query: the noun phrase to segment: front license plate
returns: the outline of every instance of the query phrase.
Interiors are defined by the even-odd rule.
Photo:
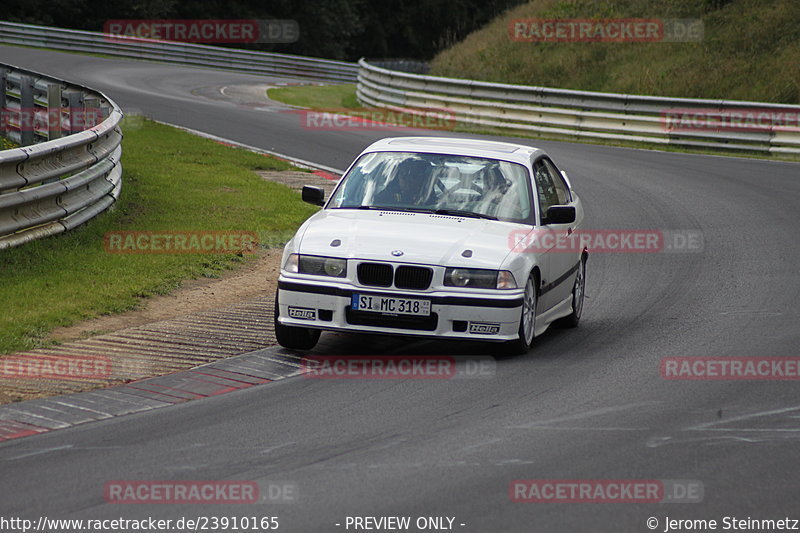
[[[399,315],[430,316],[430,306],[431,302],[428,300],[412,299],[397,297],[374,295],[352,294],[351,309],[358,311],[366,311]]]

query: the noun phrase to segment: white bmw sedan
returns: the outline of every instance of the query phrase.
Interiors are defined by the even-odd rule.
[[[384,138],[365,149],[346,172],[326,202],[321,188],[303,187],[303,200],[325,207],[305,221],[284,249],[275,306],[275,327],[278,343],[290,349],[313,349],[323,330],[499,342],[500,352],[527,353],[535,337],[555,322],[572,327],[578,325],[583,305],[587,249],[568,245],[570,235],[581,227],[584,216],[581,203],[565,175],[542,150],[522,145],[467,139],[420,137]]]

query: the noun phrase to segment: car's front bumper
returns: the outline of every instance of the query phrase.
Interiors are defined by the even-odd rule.
[[[517,340],[522,306],[522,290],[496,291],[486,294],[443,291],[421,292],[392,289],[362,288],[347,284],[323,283],[292,279],[282,275],[278,282],[279,320],[281,324],[319,329],[457,339],[492,341]],[[431,300],[431,313],[429,317],[411,317],[352,310],[351,305],[353,294],[388,295],[413,299]],[[293,308],[294,317],[290,317],[289,307]]]

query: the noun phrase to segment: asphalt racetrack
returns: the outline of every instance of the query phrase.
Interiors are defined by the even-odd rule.
[[[691,230],[702,235],[703,248],[685,252],[591,255],[587,269],[587,300],[579,329],[547,331],[527,356],[497,358],[492,375],[477,379],[429,380],[318,380],[299,377],[181,405],[6,442],[0,448],[0,516],[67,518],[278,516],[281,532],[298,533],[367,530],[348,527],[347,517],[449,517],[456,532],[629,532],[664,530],[668,519],[715,519],[720,530],[724,519],[800,519],[800,383],[793,381],[735,380],[666,380],[660,373],[661,360],[672,357],[783,357],[800,355],[799,271],[800,164],[517,139],[545,149],[567,173],[586,205],[589,228]],[[386,131],[327,131],[304,128],[297,114],[258,99],[248,86],[293,81],[217,71],[0,46],[0,61],[101,89],[127,111],[343,170],[364,146],[386,135]],[[103,489],[112,480],[254,480],[293,488],[296,496],[284,502],[253,505],[128,505],[107,503]],[[692,503],[519,503],[511,500],[509,486],[517,480],[687,480],[702,488],[701,501]],[[325,334],[315,354],[406,354],[485,355],[487,346]]]

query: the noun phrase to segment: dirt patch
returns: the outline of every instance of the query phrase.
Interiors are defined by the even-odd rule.
[[[310,185],[320,187],[325,191],[325,199],[329,197],[338,181],[338,176],[321,171],[317,171],[313,173],[298,171],[256,171],[262,178],[285,185],[297,191],[301,191],[304,185]]]
[[[264,296],[272,296],[276,290],[282,250],[278,249],[259,250],[258,258],[235,270],[226,272],[219,278],[204,278],[184,281],[180,288],[168,295],[147,298],[140,309],[118,314],[98,317],[67,327],[57,328],[46,339],[61,342],[66,342],[168,319],[212,309],[224,307],[244,301]]]

